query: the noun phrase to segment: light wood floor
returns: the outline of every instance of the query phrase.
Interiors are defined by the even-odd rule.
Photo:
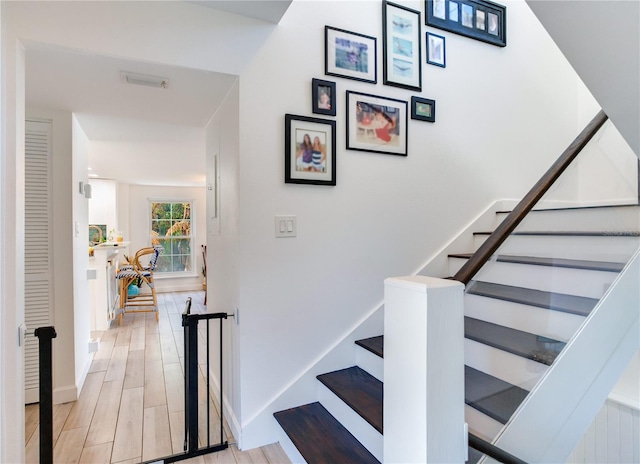
[[[159,323],[153,313],[125,314],[121,326],[112,328],[101,334],[101,341],[78,401],[54,406],[54,460],[55,464],[70,463],[136,463],[183,452],[184,434],[183,346],[181,315],[187,298],[192,297],[192,312],[204,312],[204,292],[159,293]],[[239,451],[225,423],[225,436],[230,444],[229,449],[184,461],[185,463],[274,464],[291,463],[278,443],[246,451]],[[26,463],[39,463],[39,447],[38,404],[25,406],[25,423]],[[219,442],[220,429],[214,425],[211,430],[212,444]],[[217,414],[219,401],[210,399],[212,415]],[[206,426],[201,424],[200,438],[206,440]],[[200,390],[207,391],[201,374]],[[201,410],[206,407],[206,398],[201,405]]]

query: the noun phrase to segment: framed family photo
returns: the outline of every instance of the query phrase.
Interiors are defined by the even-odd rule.
[[[435,122],[435,100],[412,96],[411,103],[411,118],[416,120],[420,120],[430,122]]]
[[[384,0],[383,5],[383,84],[421,91],[421,65],[420,12]]]
[[[425,5],[426,17],[426,25],[434,27],[485,42],[502,47],[506,47],[506,7],[502,5],[486,0],[426,0]]]
[[[285,183],[324,185],[336,186],[336,148],[335,135],[336,121],[289,114],[285,114]]]
[[[407,144],[408,126],[407,121],[408,105],[405,101],[355,92],[347,91],[346,98],[347,128],[346,141],[346,149],[374,152],[394,155],[407,156]]]
[[[428,32],[426,33],[427,55],[427,63],[433,65],[442,67],[446,67],[446,60],[445,37],[435,34]]]
[[[312,112],[316,114],[320,114],[332,116],[336,116],[336,86],[335,82],[328,81],[312,78]]]
[[[376,38],[336,28],[325,26],[325,74],[373,83],[377,83],[377,67],[376,63],[377,49]]]

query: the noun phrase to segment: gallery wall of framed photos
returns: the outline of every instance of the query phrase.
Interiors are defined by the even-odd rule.
[[[333,117],[344,115],[344,124],[339,128],[335,120],[291,114],[285,114],[285,183],[294,183],[336,186],[336,131],[345,130],[347,150],[404,156],[408,156],[409,120],[436,123],[436,101],[423,95],[423,63],[446,69],[446,36],[429,29],[423,34],[422,25],[435,28],[502,47],[506,46],[506,7],[486,0],[425,0],[422,12],[388,0],[382,0],[380,37],[327,24],[324,28],[324,75],[337,80],[315,77],[311,83],[312,106],[311,112],[317,115]],[[355,91],[343,79],[374,85],[370,93]],[[406,92],[404,98],[385,96],[384,86],[396,87]],[[378,43],[382,49],[382,89],[378,83]],[[345,108],[337,108],[337,92],[346,92]],[[431,74],[430,78],[442,78],[442,75]]]

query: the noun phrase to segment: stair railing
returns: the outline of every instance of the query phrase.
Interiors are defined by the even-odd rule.
[[[601,110],[582,131],[575,139],[504,220],[452,278],[467,285],[479,270],[485,265],[490,258],[558,179],[607,120],[607,115]]]

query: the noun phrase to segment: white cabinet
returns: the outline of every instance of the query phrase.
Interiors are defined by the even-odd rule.
[[[118,263],[125,263],[124,255],[129,255],[129,242],[123,242],[107,243],[94,247],[94,257],[90,259],[89,285],[90,291],[91,331],[103,331],[109,328],[111,321],[115,318],[118,303],[119,283],[115,278]]]

